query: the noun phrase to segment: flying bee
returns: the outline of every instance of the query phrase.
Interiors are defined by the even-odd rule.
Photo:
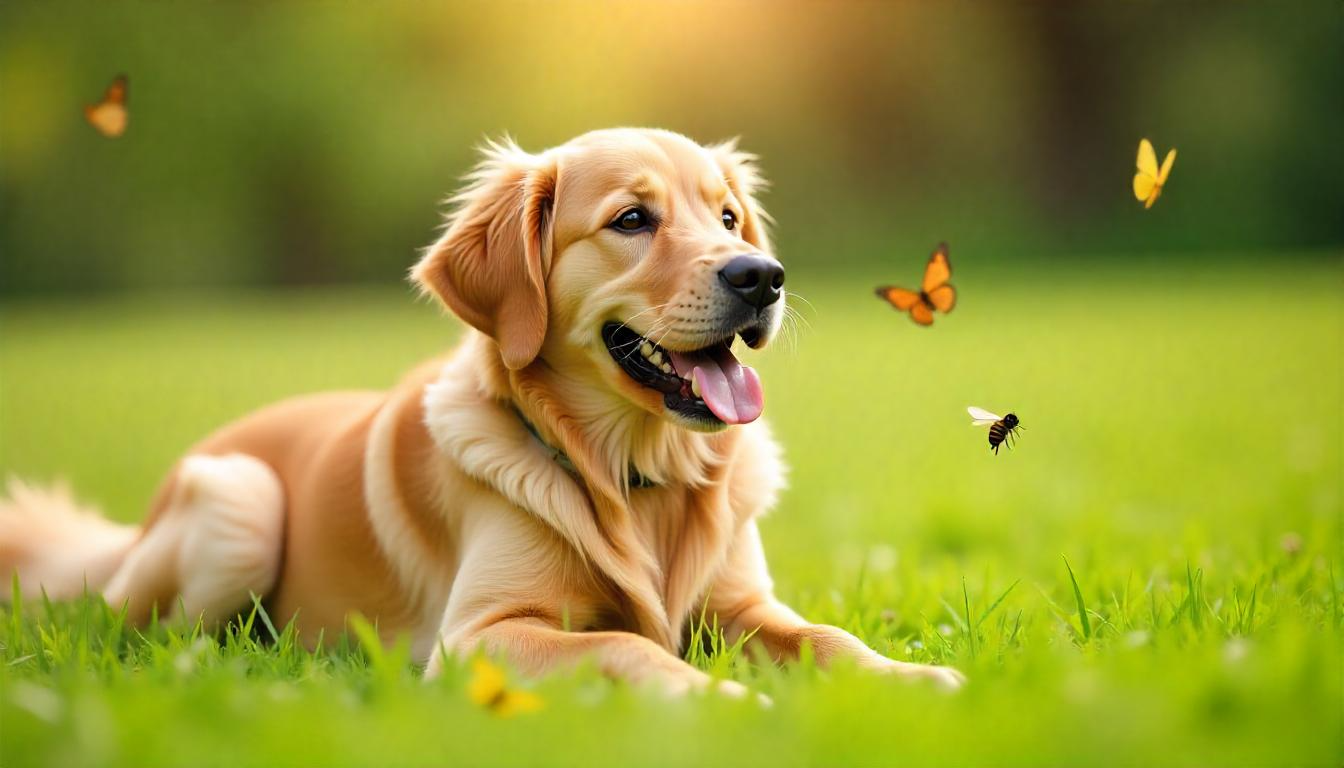
[[[1015,443],[1017,430],[1023,429],[1017,416],[1011,412],[1001,417],[993,413],[977,407],[971,406],[966,409],[972,418],[972,424],[976,426],[989,425],[988,438],[989,444],[997,456],[1000,445],[1005,444],[1011,438]]]

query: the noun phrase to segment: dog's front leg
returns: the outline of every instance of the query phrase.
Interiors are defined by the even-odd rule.
[[[508,659],[522,674],[537,677],[591,658],[605,676],[635,683],[651,682],[669,694],[677,695],[714,686],[719,692],[736,697],[746,696],[748,690],[740,684],[729,680],[715,680],[646,638],[630,632],[614,631],[573,632],[564,630],[538,617],[519,617],[496,621],[454,643],[452,648],[441,645],[430,660],[427,675],[433,677],[442,669],[444,649],[467,655],[479,650]]]
[[[965,681],[965,676],[953,668],[898,661],[883,656],[846,631],[834,626],[806,622],[791,609],[768,595],[741,609],[729,619],[722,617],[728,628],[726,632],[729,642],[733,642],[745,632],[755,631],[750,642],[762,648],[774,659],[797,660],[803,645],[809,646],[818,664],[824,667],[836,658],[845,657],[853,659],[861,668],[902,677],[928,679],[947,689],[958,689]]]
[[[851,634],[837,627],[808,622],[774,597],[756,525],[752,520],[740,531],[722,571],[711,590],[709,608],[718,615],[728,642],[733,643],[746,633],[753,632],[750,644],[765,651],[772,658],[778,660],[796,660],[805,644],[809,646],[818,664],[824,667],[838,657],[852,658],[861,668],[901,677],[929,679],[944,688],[955,689],[964,685],[965,676],[953,668],[897,661],[882,656]]]

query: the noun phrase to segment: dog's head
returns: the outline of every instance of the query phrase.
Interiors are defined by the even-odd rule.
[[[761,182],[750,157],[730,144],[706,147],[666,131],[620,129],[593,132],[535,156],[508,144],[491,145],[456,203],[445,233],[413,269],[413,278],[465,321],[496,341],[504,365],[513,370],[543,363],[559,373],[690,428],[705,431],[755,420],[763,408],[762,387],[754,370],[739,363],[730,348],[738,336],[750,348],[764,347],[778,331],[784,310],[784,269],[769,251],[764,214],[753,197]]]

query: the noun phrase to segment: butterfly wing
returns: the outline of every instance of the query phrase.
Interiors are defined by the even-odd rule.
[[[1160,188],[1158,177],[1159,170],[1157,165],[1155,152],[1150,142],[1146,138],[1141,140],[1136,161],[1136,172],[1133,179],[1133,190],[1137,200],[1145,203],[1146,208],[1151,206]]]
[[[971,406],[966,409],[973,419],[972,424],[978,426],[984,426],[1000,420],[1000,416],[981,408],[973,406]]]
[[[128,78],[124,75],[117,75],[104,93],[103,103],[112,103],[124,105],[126,103],[128,92]]]
[[[1154,177],[1147,175],[1142,172],[1135,173],[1133,181],[1133,189],[1136,199],[1141,202],[1145,202],[1149,207],[1151,204],[1151,200],[1155,199],[1154,194],[1158,187],[1157,181]]]
[[[944,313],[950,312],[955,306],[957,296],[955,288],[949,284],[945,284],[928,292],[928,299],[935,309]]]
[[[951,267],[948,252],[948,247],[946,243],[940,243],[931,255],[927,263],[922,285],[922,290],[927,294],[931,294],[937,287],[944,285],[951,277]]]
[[[86,106],[84,110],[86,121],[103,135],[110,138],[117,138],[125,132],[128,122],[128,113],[125,105],[128,92],[128,79],[123,75],[114,79],[105,92],[103,99],[98,104]]]
[[[930,326],[933,322],[934,317],[932,308],[921,300],[918,301],[910,308],[909,313],[912,320],[918,324],[924,326]]]
[[[1155,151],[1151,143],[1147,138],[1141,140],[1138,150],[1136,165],[1138,172],[1156,179],[1158,175],[1158,168]]]
[[[932,310],[924,301],[919,293],[912,290],[891,286],[876,289],[876,294],[889,303],[897,310],[909,312],[912,320],[918,324],[927,326],[932,324],[933,319]]]
[[[1176,156],[1176,151],[1173,147],[1168,153],[1164,159],[1157,175],[1157,182],[1160,186],[1165,184]]]
[[[104,103],[93,106],[86,106],[84,112],[87,122],[100,133],[109,138],[117,138],[123,134],[128,123],[126,109],[118,104],[111,104]]]
[[[898,310],[903,311],[908,311],[914,306],[922,303],[919,292],[893,286],[876,288],[876,295],[885,300]]]

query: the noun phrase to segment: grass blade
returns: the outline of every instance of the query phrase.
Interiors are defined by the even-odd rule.
[[[17,569],[12,574],[11,620],[12,624],[12,635],[10,642],[14,644],[16,648],[21,648],[23,641],[23,624],[22,620],[23,606],[22,594]]]
[[[969,596],[965,577],[963,575],[963,590],[966,630],[972,658],[976,658],[977,653],[976,646],[976,633],[979,625],[978,622],[972,622],[969,604]]]
[[[977,629],[984,620],[988,618],[1021,581],[1021,578],[1013,582],[998,598],[994,600],[980,617],[976,623]]]
[[[1197,583],[1200,580],[1192,569],[1189,562],[1187,560],[1187,578],[1189,591],[1187,599],[1188,601],[1190,618],[1193,626],[1197,631],[1202,629],[1202,613],[1200,609],[1200,598]],[[1202,576],[1202,569],[1199,575]]]
[[[1063,557],[1070,578],[1077,606],[1077,610],[1084,639],[1090,640],[1092,633],[1090,622],[1082,593],[1073,571],[1066,557]]]
[[[274,642],[279,643],[280,636],[263,606],[258,595],[254,593],[250,593],[255,612],[259,616]]]

